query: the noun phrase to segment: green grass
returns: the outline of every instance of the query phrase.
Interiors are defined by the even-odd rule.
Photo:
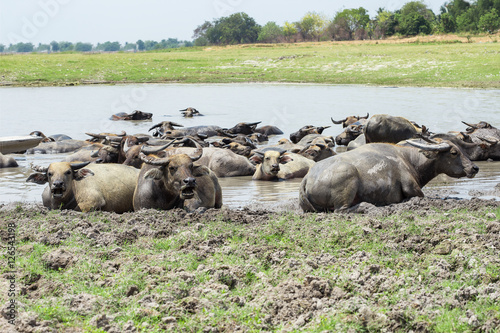
[[[150,211],[139,218],[131,214],[118,215],[106,213],[65,213],[55,212],[33,213],[20,207],[12,213],[0,212],[1,229],[10,221],[18,222],[18,287],[28,288],[27,294],[17,298],[25,307],[24,311],[38,315],[38,322],[48,320],[59,331],[81,327],[87,332],[102,332],[94,323],[96,316],[106,314],[114,326],[120,327],[129,321],[141,332],[159,332],[172,329],[191,332],[206,331],[211,327],[223,332],[235,331],[239,328],[248,332],[291,330],[313,332],[354,330],[358,332],[403,331],[426,329],[435,332],[467,332],[477,329],[467,322],[473,313],[481,326],[492,320],[500,321],[500,306],[483,291],[497,283],[500,275],[498,249],[488,249],[474,239],[476,234],[482,239],[495,238],[482,226],[489,221],[485,215],[498,209],[485,207],[473,212],[461,210],[445,212],[435,208],[422,215],[407,212],[382,218],[351,215],[323,214],[294,214],[270,215],[256,222],[235,222],[216,213],[193,218],[171,217],[169,212]],[[343,293],[340,298],[316,296],[325,303],[323,311],[315,311],[308,317],[309,298],[298,299],[297,304],[305,309],[290,307],[287,311],[296,311],[307,318],[306,323],[293,328],[293,323],[271,319],[292,301],[279,303],[289,289],[282,286],[293,284],[306,288],[311,277],[319,278]],[[65,269],[51,270],[43,262],[44,255],[60,248],[74,254],[78,260]],[[114,241],[105,245],[88,236],[91,230],[99,230],[101,236],[113,236],[136,228],[148,231],[129,243]],[[85,293],[96,298],[95,308],[82,312],[71,306],[71,300]],[[454,251],[448,255],[433,254],[434,245],[445,239],[454,239]],[[60,230],[70,232],[71,236],[54,245],[43,243],[37,238],[42,234],[49,238]],[[476,288],[478,295],[462,302],[457,296],[465,288]],[[172,234],[158,238],[147,236],[168,226],[172,227]],[[126,296],[132,286],[136,286],[139,294]],[[169,317],[175,317],[174,327],[163,322]],[[35,292],[43,293],[42,297],[32,297]],[[156,305],[149,306],[148,296]],[[31,289],[37,282],[39,289]]]
[[[98,83],[229,83],[252,82],[343,84],[366,84],[392,86],[466,87],[477,88],[500,88],[500,44],[491,42],[485,43],[423,43],[401,44],[365,44],[324,42],[316,43],[257,45],[249,45],[225,47],[184,48],[163,52],[96,54],[65,53],[61,54],[21,54],[0,56],[0,85],[40,86],[53,85],[72,85]]]

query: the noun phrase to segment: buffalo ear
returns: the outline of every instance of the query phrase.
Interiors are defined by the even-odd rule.
[[[210,171],[211,170],[207,167],[203,165],[194,165],[193,170],[193,176],[196,177],[200,177],[205,175],[209,175]]]
[[[434,151],[424,150],[420,149],[419,152],[420,152],[426,157],[430,159],[435,159],[437,157],[438,153],[439,152]]]
[[[151,169],[144,174],[144,179],[150,179],[159,180],[162,178],[163,174],[162,170],[161,170],[158,168],[154,168],[152,169]]]
[[[290,155],[285,154],[283,155],[282,155],[280,160],[280,164],[285,164],[294,160],[293,159]]]
[[[255,154],[249,158],[250,161],[255,164],[261,164],[262,162],[262,156],[258,154]]]
[[[80,169],[74,172],[74,179],[78,181],[78,180],[82,180],[84,178],[88,176],[93,176],[94,174],[90,169],[82,168],[84,169]]]
[[[48,182],[48,177],[46,173],[33,173],[35,174],[31,174],[26,180],[26,182],[30,182],[42,185]]]

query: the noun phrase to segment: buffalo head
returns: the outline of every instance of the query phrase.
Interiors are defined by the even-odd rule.
[[[368,119],[369,115],[369,113],[366,113],[368,114],[364,117],[358,116],[349,116],[342,120],[336,121],[331,118],[332,123],[337,124],[342,124],[343,128],[344,128],[362,119]]]
[[[261,151],[256,151],[254,155],[249,159],[253,162],[257,164],[261,164],[261,171],[266,175],[272,176],[276,176],[280,170],[280,164],[284,164],[289,162],[293,160],[289,155],[285,154],[286,150],[275,148],[271,149],[265,149]]]

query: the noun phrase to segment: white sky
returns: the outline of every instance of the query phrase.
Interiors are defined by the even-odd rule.
[[[227,16],[237,12],[245,12],[259,24],[263,25],[272,20],[281,26],[285,21],[294,22],[298,21],[308,12],[314,12],[325,15],[328,19],[332,19],[337,11],[348,8],[357,8],[361,6],[368,10],[370,17],[374,17],[378,8],[383,7],[392,11],[399,9],[410,0],[368,0],[362,1],[352,0],[211,0],[42,0],[0,0],[0,43],[6,45],[19,42],[48,43],[52,41],[89,42],[95,44],[106,41],[135,42],[139,39],[159,41],[163,39],[174,38],[181,40],[191,40],[195,28],[204,22]],[[437,14],[446,0],[425,0],[424,2]]]

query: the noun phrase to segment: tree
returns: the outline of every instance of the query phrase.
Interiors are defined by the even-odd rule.
[[[72,51],[74,46],[73,45],[71,42],[61,41],[63,42],[59,42],[59,47],[61,52],[70,51]]]
[[[228,17],[224,17],[214,21],[211,26],[206,29],[203,36],[212,44],[229,44],[252,43],[256,42],[261,28],[255,21],[254,19],[250,17],[245,13],[235,13]]]
[[[85,43],[79,42],[75,44],[74,49],[75,51],[80,52],[88,52],[92,51],[93,45],[89,43]]]
[[[36,51],[39,52],[51,51],[50,50],[50,46],[49,44],[45,44],[39,43],[37,47],[36,46]]]
[[[4,52],[5,50],[5,45],[1,44],[0,45],[0,53]]]
[[[395,25],[397,24],[394,13],[387,10],[383,8],[379,8],[379,9],[375,18],[374,27],[374,33],[376,37],[383,37],[393,35],[395,32]]]
[[[446,13],[442,13],[439,17],[439,25],[440,31],[447,33],[454,32],[456,31],[456,22],[454,17],[449,13],[444,12]]]
[[[290,41],[290,39],[298,34],[298,30],[296,26],[296,24],[290,23],[286,21],[282,29],[284,37],[289,41]]]
[[[301,35],[304,40],[319,40],[319,37],[326,27],[326,19],[322,16],[314,12],[308,12],[300,21],[296,23],[297,30]]]
[[[435,20],[435,16],[433,12],[421,1],[412,1],[405,4],[401,9],[398,14],[397,18],[399,25],[399,30],[401,34],[406,35],[429,34],[432,30],[432,24]]]
[[[158,42],[151,40],[146,40],[144,43],[145,47],[145,50],[152,50],[154,49],[156,44],[158,44]]]
[[[134,52],[137,48],[137,47],[136,43],[129,43],[127,41],[123,47],[123,50],[134,50]]]
[[[145,44],[142,40],[139,40],[135,43],[137,44],[137,48],[140,52],[141,51],[145,50]]]
[[[269,22],[261,28],[257,41],[261,42],[270,43],[275,43],[279,41],[279,40],[283,38],[283,29],[274,22]]]
[[[478,29],[478,24],[480,16],[479,17],[479,12],[477,6],[470,6],[467,11],[458,16],[456,19],[457,30],[461,32],[476,32]]]
[[[478,28],[483,31],[490,33],[493,33],[500,28],[500,18],[495,8],[492,8],[490,11],[481,16],[478,24]]]
[[[59,43],[55,41],[52,41],[50,44],[52,52],[58,52],[60,49]]]
[[[342,11],[337,12],[333,21],[334,28],[333,31],[335,35],[342,35],[347,38],[340,38],[345,39],[352,40],[357,32],[363,30],[361,34],[364,35],[365,30],[367,27],[370,20],[369,16],[366,10],[362,6],[357,9],[345,9]]]
[[[33,52],[34,48],[34,45],[31,43],[23,43],[22,42],[15,44],[13,47],[16,52],[20,52],[24,53],[29,52]]]

